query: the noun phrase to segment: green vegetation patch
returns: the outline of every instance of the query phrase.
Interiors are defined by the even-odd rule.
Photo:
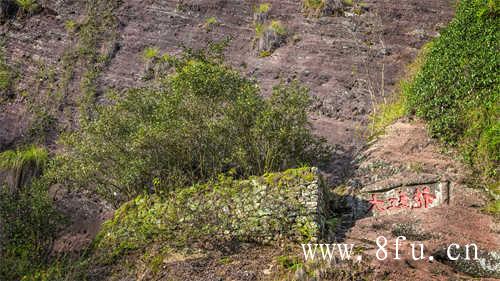
[[[21,10],[26,13],[30,14],[36,12],[40,7],[36,0],[16,0],[16,3]]]
[[[431,136],[439,139],[444,143],[461,151],[465,161],[473,166],[481,183],[490,186],[497,186],[499,180],[500,152],[500,76],[498,72],[500,68],[499,45],[499,10],[497,2],[482,0],[464,0],[459,3],[455,19],[442,32],[440,36],[424,47],[421,53],[409,68],[406,76],[400,83],[395,99],[388,103],[383,103],[376,108],[372,122],[372,136],[383,132],[384,128],[405,114],[414,114],[427,122]]]
[[[254,12],[256,13],[263,14],[268,13],[271,7],[271,4],[269,3],[263,3],[261,4],[256,7]]]
[[[463,152],[466,160],[475,167],[485,177],[498,180],[500,159],[500,76],[498,70],[500,69],[499,44],[500,9],[497,1],[489,0],[462,0],[457,8],[456,17],[434,42],[425,57],[425,62],[406,92],[409,110],[427,121],[430,134],[451,145],[457,145]]]
[[[214,57],[208,57],[206,52],[185,54],[181,58],[166,57],[174,71],[162,79],[161,87],[133,89],[120,96],[109,96],[111,103],[97,107],[98,119],[82,124],[80,131],[65,135],[61,140],[62,151],[57,157],[55,166],[48,173],[54,181],[71,186],[84,188],[95,187],[97,192],[114,203],[133,198],[144,191],[161,193],[213,179],[219,174],[233,171],[236,177],[242,178],[309,164],[321,163],[328,159],[330,150],[325,141],[312,135],[307,115],[310,98],[307,90],[295,83],[287,86],[281,85],[275,88],[270,98],[263,99],[256,84],[241,75]]]
[[[0,169],[11,170],[18,170],[28,165],[30,165],[36,168],[42,168],[47,164],[48,160],[48,153],[46,149],[34,146],[30,146],[25,149],[10,150],[0,153]]]

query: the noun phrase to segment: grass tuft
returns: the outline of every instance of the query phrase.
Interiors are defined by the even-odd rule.
[[[6,170],[10,169],[14,170],[18,170],[28,165],[32,165],[37,168],[43,168],[47,164],[48,160],[48,153],[46,149],[37,147],[33,145],[23,150],[19,149],[15,150],[10,150],[0,153],[0,169],[4,169]]]
[[[261,4],[255,8],[255,13],[263,14],[269,12],[270,8],[271,8],[271,4],[269,3],[263,3]]]

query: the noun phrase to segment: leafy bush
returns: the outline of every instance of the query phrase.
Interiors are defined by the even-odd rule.
[[[23,12],[28,13],[32,13],[37,11],[39,7],[37,1],[35,0],[16,0],[16,3]]]
[[[145,60],[149,60],[154,58],[158,56],[159,54],[159,49],[155,47],[147,47],[143,52],[143,56]]]
[[[164,79],[160,88],[131,89],[122,97],[110,96],[111,105],[103,105],[98,108],[99,119],[83,123],[80,131],[64,136],[61,141],[63,149],[49,175],[56,181],[77,187],[92,188],[113,202],[131,198],[145,191],[164,191],[208,180],[222,173],[235,169],[237,176],[244,177],[276,171],[324,160],[330,152],[324,140],[318,139],[311,134],[306,112],[310,102],[307,90],[297,84],[276,87],[270,99],[266,100],[261,97],[257,85],[223,64],[214,56],[209,56],[203,52],[196,54],[189,51],[180,58],[167,57],[174,71]]]
[[[0,231],[1,238],[0,243],[0,280],[19,280],[20,276],[32,272],[45,263],[49,252],[53,236],[57,228],[57,222],[61,219],[53,207],[52,202],[44,185],[39,182],[35,182],[28,187],[23,188],[14,194],[4,187],[0,188],[0,224],[2,227]]]
[[[213,27],[219,25],[219,22],[216,17],[210,17],[205,20],[205,22],[204,27],[206,31],[211,31]]]
[[[499,44],[499,8],[496,1],[490,0],[462,0],[458,7],[455,18],[450,24],[434,42],[426,56],[426,60],[407,92],[408,105],[412,112],[427,121],[431,135],[451,145],[459,145],[468,161],[475,166],[487,177],[498,178],[499,173],[498,169],[500,161],[500,100],[500,76],[497,71],[500,67],[500,61],[498,56]]]

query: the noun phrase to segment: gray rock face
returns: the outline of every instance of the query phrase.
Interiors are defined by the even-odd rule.
[[[475,259],[473,250],[469,250],[469,259],[467,259],[465,247],[461,247],[460,249],[454,248],[449,249],[452,257],[461,256],[456,260],[450,260],[446,249],[438,251],[435,255],[437,259],[451,266],[456,270],[476,277],[491,278],[500,278],[500,251],[493,251],[489,252],[485,251],[478,251],[478,260]],[[469,248],[474,250],[474,247]]]
[[[343,4],[341,0],[325,0],[325,7],[324,12],[323,10],[324,15],[329,15],[338,13],[342,12],[343,6]]]
[[[271,52],[280,47],[280,46],[284,41],[284,36],[279,34],[276,30],[268,28],[263,33],[258,42],[258,50],[261,51],[266,51]]]
[[[449,202],[451,185],[446,181],[441,181],[435,176],[430,175],[427,177],[424,175],[419,175],[418,177],[405,179],[400,181],[384,181],[366,186],[362,189],[358,197],[361,199],[362,204],[358,204],[354,212],[356,217],[361,217],[367,214],[379,215],[390,214],[407,210],[422,209],[426,209],[436,207]]]

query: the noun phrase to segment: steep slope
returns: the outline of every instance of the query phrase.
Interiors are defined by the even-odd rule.
[[[405,64],[413,58],[421,45],[436,35],[438,31],[451,17],[452,9],[449,1],[374,1],[354,2],[354,6],[345,6],[346,16],[330,16],[317,19],[305,17],[299,2],[270,1],[269,19],[281,21],[288,33],[286,42],[270,56],[261,58],[254,46],[256,34],[253,18],[254,9],[261,2],[253,1],[132,1],[118,2],[93,0],[88,2],[72,1],[44,1],[41,13],[7,21],[2,27],[7,62],[13,66],[18,74],[14,88],[15,97],[2,101],[1,119],[0,150],[22,142],[39,141],[51,143],[59,131],[75,127],[83,97],[89,94],[91,101],[108,89],[122,90],[127,87],[141,85],[146,65],[143,56],[143,49],[154,46],[165,52],[178,53],[180,44],[189,47],[202,47],[208,41],[230,36],[232,40],[226,53],[229,61],[242,72],[257,79],[265,95],[281,80],[297,79],[306,84],[317,99],[313,121],[319,133],[327,137],[331,143],[340,145],[335,158],[333,180],[339,180],[354,150],[363,143],[358,140],[375,102],[380,100],[392,90]],[[207,19],[212,17],[217,20],[217,24],[209,31],[204,27]],[[30,105],[40,106],[45,110],[36,110]],[[106,59],[102,64],[98,59],[99,55]]]

